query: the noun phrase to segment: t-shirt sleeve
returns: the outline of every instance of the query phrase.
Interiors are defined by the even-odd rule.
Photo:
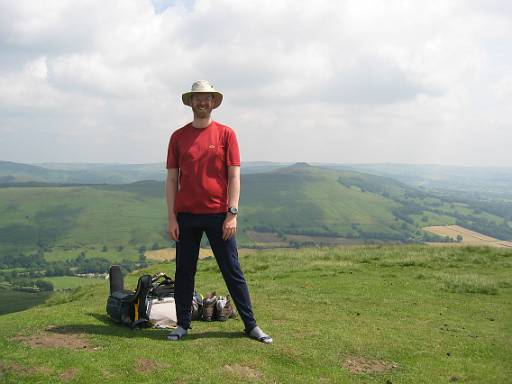
[[[234,131],[230,131],[227,142],[226,161],[227,166],[240,166],[240,154],[239,147],[236,135]]]
[[[169,143],[168,150],[166,168],[168,169],[179,168],[179,156],[178,149],[176,141],[176,135],[174,132],[171,136]]]

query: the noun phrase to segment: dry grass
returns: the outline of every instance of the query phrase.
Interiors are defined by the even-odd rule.
[[[504,248],[512,248],[512,242],[500,240],[462,227],[457,225],[448,225],[446,226],[436,226],[424,227],[423,230],[442,236],[447,236],[455,240],[456,240],[458,235],[462,236],[462,241],[458,245],[483,245]]]
[[[146,258],[153,260],[164,262],[162,261],[171,261],[175,260],[175,252],[176,252],[175,248],[167,248],[163,249],[146,251],[145,254]],[[200,248],[199,258],[202,259],[209,257],[213,257],[213,251],[209,248]],[[255,250],[246,248],[239,248],[238,251],[239,255],[243,256],[256,251]]]

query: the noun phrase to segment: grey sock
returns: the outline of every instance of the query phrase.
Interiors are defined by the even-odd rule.
[[[167,336],[167,339],[173,341],[179,340],[180,339],[188,333],[188,331],[180,326],[178,326],[174,331]]]
[[[259,326],[257,326],[251,330],[249,334],[251,337],[262,342],[268,344],[272,344],[273,340],[270,336],[264,333]]]

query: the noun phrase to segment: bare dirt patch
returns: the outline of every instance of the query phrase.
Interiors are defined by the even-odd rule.
[[[60,376],[62,380],[67,381],[69,381],[75,378],[77,371],[77,369],[73,367],[66,369]]]
[[[224,371],[231,375],[241,379],[256,381],[260,380],[263,376],[263,374],[257,370],[248,366],[245,366],[237,364],[230,365],[224,365]]]
[[[399,367],[397,363],[374,359],[367,358],[359,356],[349,355],[345,360],[342,365],[343,368],[347,369],[350,373],[355,374],[380,374],[388,372]]]
[[[151,373],[168,367],[168,365],[163,363],[159,362],[149,359],[144,358],[140,358],[136,360],[135,364],[135,368],[137,372],[142,373]]]
[[[19,375],[28,376],[39,374],[48,374],[51,370],[46,367],[26,367],[21,365],[16,362],[4,362],[0,361],[0,377],[1,377],[9,372],[14,372]]]
[[[11,340],[21,342],[34,348],[36,347],[43,348],[66,348],[74,350],[95,350],[88,339],[85,335],[67,333],[59,331],[58,332],[50,328],[39,334],[27,336],[17,336],[12,338]]]

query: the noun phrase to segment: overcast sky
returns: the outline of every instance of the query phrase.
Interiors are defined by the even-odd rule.
[[[487,0],[375,1],[219,0],[80,0],[44,1],[0,0],[0,159],[19,162],[96,162],[143,163],[164,162],[170,133],[191,120],[191,111],[181,103],[181,93],[190,89],[193,80],[208,79],[224,94],[224,103],[214,113],[214,119],[233,127],[239,138],[243,160],[367,163],[385,162],[512,166],[512,2]]]

